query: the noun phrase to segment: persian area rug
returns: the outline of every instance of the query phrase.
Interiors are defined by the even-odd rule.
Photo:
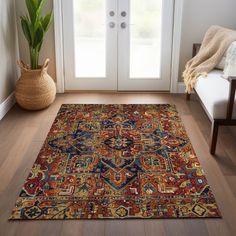
[[[34,165],[24,185],[10,219],[90,219],[173,218],[190,218],[221,217],[214,197],[175,107],[171,105],[62,105],[60,110]]]

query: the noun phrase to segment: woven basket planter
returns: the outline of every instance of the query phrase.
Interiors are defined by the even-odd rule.
[[[25,64],[21,61],[19,65],[21,69],[21,75],[20,79],[16,82],[16,90],[15,94],[17,103],[23,108],[29,110],[40,110],[48,107],[54,102],[56,94],[56,87],[53,79],[49,76],[47,72],[49,63],[49,59],[47,59],[44,64],[40,69],[36,70],[31,70],[28,65]]]

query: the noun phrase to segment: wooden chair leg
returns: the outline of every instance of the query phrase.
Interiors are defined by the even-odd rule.
[[[212,124],[211,133],[211,141],[210,152],[213,156],[215,154],[217,141],[218,136],[219,124],[214,120]]]
[[[189,101],[191,96],[191,94],[190,93],[186,93],[186,100]]]

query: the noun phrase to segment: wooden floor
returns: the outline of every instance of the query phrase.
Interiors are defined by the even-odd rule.
[[[223,236],[232,236],[236,235],[236,139],[228,128],[221,128],[216,157],[211,156],[208,151],[208,146],[210,130],[210,123],[196,99],[194,97],[190,102],[186,102],[183,95],[155,94],[143,94],[118,93],[112,94],[83,93],[81,94],[72,94],[58,95],[56,102],[49,108],[43,111],[37,112],[28,112],[22,110],[16,105],[0,123],[0,236],[14,235],[33,236],[37,235],[42,236],[68,236],[72,235],[81,236],[112,235],[133,236],[157,236],[161,235],[172,236],[170,235],[183,236],[187,235],[196,236],[216,235]],[[100,103],[105,104],[109,103],[122,104],[130,103],[149,104],[170,103],[176,105],[187,131],[214,193],[218,204],[224,219],[200,219],[192,220],[188,219],[168,220],[112,220],[88,221],[84,220],[70,221],[21,221],[9,222],[8,218],[23,184],[33,164],[57,113],[62,103],[68,103],[95,104]]]

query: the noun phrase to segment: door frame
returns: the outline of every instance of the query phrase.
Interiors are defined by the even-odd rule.
[[[56,69],[57,93],[65,93],[65,63],[64,54],[63,23],[63,15],[62,8],[63,4],[62,4],[64,0],[53,0],[54,12],[54,21],[55,43]],[[173,32],[172,49],[171,81],[171,85],[170,92],[173,93],[177,93],[178,91],[179,68],[180,54],[181,38],[182,26],[183,4],[184,0],[173,0],[174,2]]]

